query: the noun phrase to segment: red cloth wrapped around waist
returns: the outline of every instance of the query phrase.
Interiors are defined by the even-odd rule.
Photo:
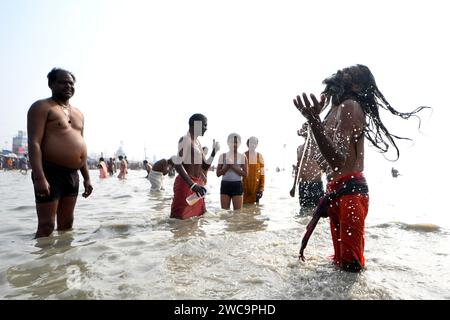
[[[343,187],[344,187],[347,182],[352,181],[359,183],[365,183],[365,178],[363,173],[361,172],[354,172],[342,176],[335,180],[329,181],[327,184],[327,193],[330,193],[337,192]]]
[[[308,241],[318,222],[321,217],[328,217],[328,210],[331,202],[336,199],[344,195],[368,194],[368,185],[362,172],[354,172],[340,177],[336,180],[330,181],[327,185],[327,193],[320,201],[314,212],[311,220],[306,227],[306,231],[303,237],[299,255],[303,260],[303,253],[307,245]]]
[[[202,216],[206,211],[205,200],[201,199],[191,206],[187,205],[186,198],[194,193],[180,175],[178,175],[175,180],[173,188],[174,195],[171,207],[171,218],[186,219],[196,216]],[[204,180],[200,178],[190,177],[193,182],[199,185],[204,186]]]

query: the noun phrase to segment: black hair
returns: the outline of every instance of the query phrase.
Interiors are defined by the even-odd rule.
[[[373,75],[368,67],[360,64],[345,69],[350,75],[351,79],[346,78],[342,71],[339,71],[323,81],[326,87],[322,93],[326,96],[328,103],[330,100],[333,105],[341,104],[347,99],[351,98],[356,100],[361,106],[365,115],[366,123],[362,134],[381,152],[385,154],[388,150],[390,145],[396,149],[397,157],[397,161],[400,155],[400,152],[394,139],[400,139],[411,140],[411,139],[395,135],[390,133],[381,120],[379,113],[380,107],[391,112],[391,113],[404,119],[408,119],[413,116],[419,118],[419,129],[420,127],[420,117],[416,115],[420,110],[431,107],[420,106],[413,111],[403,113],[396,110],[392,107],[380,91],[377,86]],[[360,89],[356,94],[352,89],[353,84],[360,86]]]
[[[200,121],[204,122],[208,119],[203,114],[197,113],[195,114],[193,114],[189,119],[189,125],[190,127],[194,126],[195,121]]]
[[[66,73],[70,75],[73,79],[74,82],[76,82],[76,79],[73,73],[64,69],[55,67],[47,74],[48,81],[48,85],[50,85],[56,80],[59,73]]]
[[[256,142],[259,143],[259,141],[257,137],[251,136],[253,137],[248,138],[246,142],[246,145],[249,146],[250,139],[252,138],[256,139]]]

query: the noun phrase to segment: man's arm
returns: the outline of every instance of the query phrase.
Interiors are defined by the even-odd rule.
[[[306,94],[303,94],[304,103],[298,95],[294,103],[297,108],[308,121],[310,125],[314,138],[321,153],[333,171],[337,171],[345,165],[347,158],[350,153],[349,147],[360,135],[364,127],[364,114],[359,104],[355,101],[351,100],[347,100],[341,105],[334,108],[341,108],[339,111],[339,124],[336,129],[334,137],[330,137],[326,135],[324,125],[320,119],[318,111],[321,105],[313,94],[310,95],[313,102],[312,106]]]
[[[213,141],[213,148],[210,157],[206,160],[204,160],[204,155],[203,158],[202,169],[206,171],[209,170],[210,166],[211,166],[215,156],[216,156],[217,150],[218,152],[220,148],[219,143],[214,140]]]
[[[86,198],[89,197],[93,190],[93,187],[91,183],[89,173],[87,161],[86,161],[83,167],[79,169],[83,177],[83,183],[85,190],[85,192],[81,195]]]
[[[172,160],[174,164],[174,167],[176,171],[183,179],[186,183],[190,186],[194,183],[187,173],[183,165],[183,161],[184,151],[187,147],[184,142],[184,138],[183,137],[179,139],[178,146],[178,152],[177,156],[172,157]],[[192,148],[192,146],[189,147]]]
[[[298,147],[297,152],[297,163],[295,167],[295,172],[293,185],[290,191],[290,196],[293,197],[295,196],[295,191],[298,178],[300,169],[301,156],[304,145],[302,145]]]
[[[93,187],[90,180],[88,164],[87,163],[87,158],[86,160],[83,167],[80,168],[80,171],[83,177],[83,183],[85,190],[83,194],[81,195],[85,198],[89,197],[93,190]],[[82,127],[81,134],[84,139],[84,118],[82,115]]]
[[[174,163],[174,167],[177,172],[190,187],[193,191],[202,196],[206,193],[206,189],[194,183],[188,174],[182,162],[184,149],[186,148],[185,144],[183,142],[183,136],[179,141],[179,148],[177,157],[172,157],[172,162]],[[192,153],[192,146],[191,144],[189,149]]]
[[[46,179],[43,171],[41,145],[45,130],[48,114],[48,110],[43,101],[38,101],[31,106],[28,112],[27,117],[28,148],[29,160],[35,182],[34,183],[35,190],[39,194],[48,196],[50,193],[50,187]]]
[[[334,137],[330,137],[325,134],[323,123],[314,119],[310,122],[311,126],[311,129],[320,152],[332,169],[334,171],[338,171],[346,164],[347,158],[350,154],[350,148],[356,141],[363,130],[364,122],[364,115],[360,106],[356,101],[350,100],[346,100],[343,104],[338,107],[342,109],[339,112],[339,124],[336,129]]]
[[[259,179],[259,192],[263,193],[262,192],[264,191],[265,181],[265,176],[264,159],[263,157],[260,153],[259,155],[260,172]]]

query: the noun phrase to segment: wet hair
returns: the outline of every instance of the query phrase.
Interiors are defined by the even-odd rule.
[[[101,157],[100,156],[99,161],[104,161],[104,159],[105,158]]]
[[[328,104],[331,100],[332,105],[337,105],[350,98],[356,100],[361,106],[365,115],[366,123],[362,134],[382,153],[386,153],[391,145],[396,149],[397,161],[401,153],[394,139],[398,139],[411,140],[411,139],[395,135],[390,133],[381,120],[379,113],[379,108],[390,111],[391,113],[404,119],[408,119],[413,116],[419,118],[419,129],[420,127],[420,117],[416,115],[421,110],[429,107],[422,106],[417,108],[411,112],[399,112],[392,107],[380,91],[377,86],[373,75],[368,67],[360,64],[344,69],[348,74],[344,75],[344,71],[339,71],[323,81],[326,87],[322,93],[326,97]],[[354,92],[352,88],[353,83],[361,88],[358,92]]]
[[[197,113],[195,114],[193,114],[189,119],[189,125],[190,127],[194,126],[195,121],[202,121],[202,123],[208,120],[207,119],[203,114]]]
[[[55,66],[47,75],[48,81],[48,85],[50,85],[56,80],[59,73],[66,73],[70,75],[73,79],[74,82],[76,82],[76,79],[73,73],[71,73],[71,72],[61,68],[56,68]]]
[[[144,160],[143,163],[146,164],[149,162],[146,160]]]

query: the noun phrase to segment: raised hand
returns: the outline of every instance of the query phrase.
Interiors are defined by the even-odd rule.
[[[218,141],[217,143],[215,139],[213,139],[213,148],[212,150],[216,152],[218,152],[220,149],[220,145]]]
[[[211,154],[214,157],[216,155],[217,151],[221,150],[220,149],[220,145],[218,140],[217,142],[216,139],[213,139],[213,148]]]
[[[325,103],[325,96],[322,94],[320,102],[317,99],[314,94],[310,94],[310,96],[312,103],[310,101],[306,94],[307,93],[303,93],[301,98],[298,94],[296,98],[293,101],[296,107],[308,121],[320,121],[319,113],[324,109]]]

